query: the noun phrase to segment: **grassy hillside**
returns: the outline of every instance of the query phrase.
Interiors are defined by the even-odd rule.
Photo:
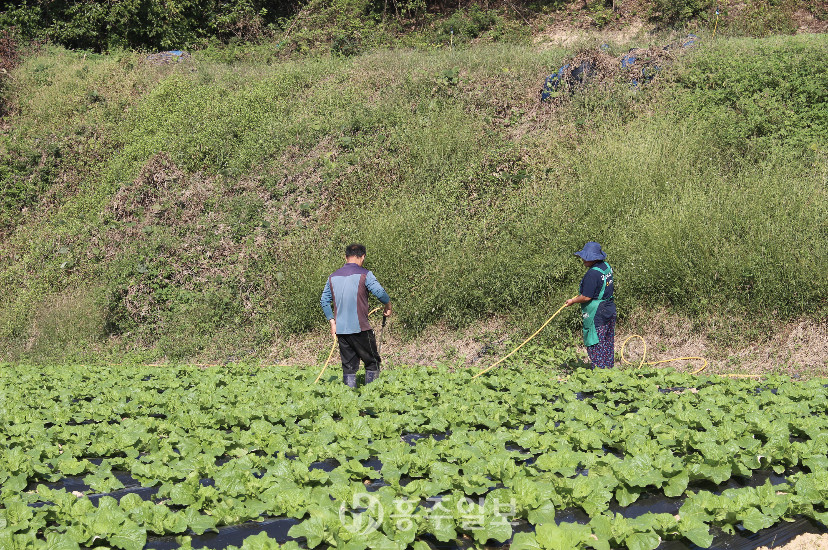
[[[616,271],[620,315],[662,306],[702,326],[724,320],[727,331],[758,330],[777,319],[825,319],[828,282],[819,269],[828,259],[828,35],[705,40],[677,57],[648,84],[631,88],[629,80],[598,77],[594,84],[541,105],[537,97],[544,78],[572,57],[572,50],[486,43],[459,50],[381,50],[356,56],[276,60],[251,47],[245,61],[223,62],[207,51],[178,66],[155,66],[132,52],[98,55],[45,47],[24,57],[6,90],[11,111],[0,134],[0,225],[0,337],[7,359],[78,359],[128,353],[144,358],[261,356],[273,343],[324,324],[317,300],[327,274],[341,264],[342,249],[349,241],[364,241],[369,251],[367,263],[393,296],[400,325],[411,335],[437,321],[460,327],[497,313],[531,327],[575,292],[583,269],[572,255],[587,239],[602,242]],[[545,333],[549,340],[577,329],[577,315]],[[608,55],[619,55],[631,45],[613,45]]]

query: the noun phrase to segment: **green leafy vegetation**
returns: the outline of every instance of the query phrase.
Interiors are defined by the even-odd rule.
[[[662,541],[687,540],[705,549],[735,528],[756,532],[797,516],[826,522],[828,453],[825,380],[795,381],[779,376],[761,381],[689,375],[673,371],[576,371],[564,381],[553,367],[503,368],[474,381],[470,371],[435,368],[385,370],[379,381],[354,391],[341,384],[335,372],[313,385],[314,370],[236,365],[224,368],[121,366],[4,366],[0,371],[2,410],[0,457],[0,542],[11,549],[98,547],[141,550],[152,537],[176,535],[182,548],[200,547],[198,535],[245,522],[292,518],[289,536],[310,546],[351,544],[374,548],[424,548],[424,540],[450,541],[466,536],[479,543],[510,540],[516,548],[572,548],[652,550]],[[673,512],[629,514],[631,504],[664,498]],[[264,532],[249,537],[241,548],[279,548]],[[589,519],[582,524],[563,520],[576,511]]]
[[[652,17],[660,22],[671,25],[684,22],[702,16],[707,16],[710,12],[711,8],[718,8],[712,0],[654,0],[652,10]]]
[[[825,135],[828,129],[824,36],[704,41],[639,90],[623,82],[598,82],[548,106],[536,102],[544,75],[567,59],[568,51],[499,44],[449,51],[387,50],[351,57],[224,63],[207,52],[180,66],[153,66],[136,54],[90,55],[49,47],[27,57],[16,73],[9,97],[19,110],[0,136],[4,234],[0,284],[0,333],[10,357],[95,356],[135,349],[173,358],[260,353],[278,338],[319,327],[318,296],[326,276],[339,265],[343,245],[360,240],[369,247],[368,263],[394,298],[401,326],[410,335],[438,321],[461,327],[492,314],[508,313],[533,326],[546,317],[548,306],[575,292],[582,271],[571,255],[588,239],[602,242],[618,275],[620,314],[658,303],[693,319],[744,316],[743,330],[768,319],[818,318],[825,313],[826,282],[813,271],[826,258]],[[578,329],[575,315],[541,336],[553,340]],[[55,303],[74,335],[52,330]]]
[[[0,26],[23,40],[47,41],[70,48],[101,52],[129,49],[151,50],[212,49],[227,55],[250,55],[239,49],[239,45],[266,45],[267,56],[284,57],[292,54],[327,53],[350,56],[381,47],[400,44],[426,48],[467,45],[471,41],[525,42],[533,30],[538,31],[550,23],[583,15],[583,21],[598,29],[644,17],[661,28],[700,29],[712,24],[717,30],[730,35],[764,36],[795,33],[803,13],[823,22],[827,15],[823,2],[786,0],[719,0],[651,0],[635,3],[607,0],[588,0],[580,11],[560,0],[545,1],[483,2],[472,0],[457,3],[429,2],[422,0],[308,0],[301,2],[266,2],[262,0],[238,0],[199,2],[192,0],[133,0],[114,2],[91,0],[81,3],[59,0],[44,3],[31,1],[7,4],[0,12]]]
[[[227,40],[233,38],[247,40],[261,38],[271,32],[281,18],[292,14],[292,9],[285,3],[264,2],[259,0],[233,0],[229,2],[198,2],[191,0],[178,0],[171,2],[155,0],[131,0],[117,3],[95,1],[82,3],[62,1],[44,3],[38,2],[25,2],[6,5],[0,15],[0,27],[15,27],[24,38],[46,38],[71,48],[101,51],[123,48],[142,48],[165,49],[188,48],[205,44],[212,39]]]

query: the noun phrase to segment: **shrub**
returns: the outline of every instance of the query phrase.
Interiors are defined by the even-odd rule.
[[[17,43],[9,29],[3,29],[0,33],[0,119],[8,113],[8,106],[6,103],[6,87],[12,70],[18,65],[19,57]]]
[[[824,38],[803,36],[783,40],[778,38],[759,41],[750,39],[730,40],[727,48],[708,48],[700,51],[676,73],[675,80],[682,90],[678,108],[683,115],[697,119],[713,137],[722,152],[736,150],[737,157],[761,158],[781,150],[796,156],[812,156],[828,131],[828,59]]]
[[[457,10],[449,17],[440,23],[435,38],[436,42],[448,45],[452,41],[458,44],[464,43],[479,36],[493,27],[498,22],[498,17],[494,11],[481,9],[478,4],[473,4],[467,8]]]
[[[224,345],[268,345],[269,338],[324,328],[318,301],[326,276],[341,265],[342,246],[357,239],[369,247],[368,265],[392,294],[400,327],[413,332],[436,322],[460,326],[494,314],[534,327],[576,291],[583,269],[572,253],[590,239],[603,243],[616,272],[620,315],[636,304],[661,304],[699,320],[725,310],[752,320],[818,314],[828,290],[812,266],[825,264],[825,108],[825,37],[807,36],[756,40],[722,40],[697,49],[645,88],[612,81],[584,88],[553,107],[537,104],[537,91],[549,67],[561,67],[567,52],[496,44],[457,49],[376,51],[351,57],[257,63],[235,60],[225,65],[197,53],[187,70],[138,66],[131,80],[122,70],[134,57],[74,55],[56,47],[26,61],[13,96],[26,106],[1,145],[14,154],[0,156],[7,181],[13,186],[49,168],[49,186],[62,185],[66,156],[85,177],[72,191],[34,200],[37,216],[13,222],[4,240],[0,268],[0,337],[20,343],[30,335],[32,311],[50,312],[51,296],[86,286],[104,287],[94,313],[103,335],[174,357],[211,353]],[[579,316],[567,315],[548,334],[577,334]],[[81,154],[61,145],[73,135]],[[88,102],[89,90],[97,90],[106,101]],[[45,155],[52,144],[60,145],[61,157]],[[87,137],[109,135],[98,144]]]
[[[714,4],[712,0],[653,0],[652,10],[651,15],[652,19],[666,25],[673,26],[682,24],[692,19],[702,16],[707,13],[712,9]]]
[[[42,149],[36,148],[24,141],[16,141],[6,136],[0,136],[0,154],[7,160],[0,165],[0,230],[6,230],[18,224],[26,211],[36,203],[51,185],[57,174],[61,153],[60,147],[53,144]]]
[[[16,27],[25,38],[47,38],[71,48],[101,51],[117,48],[163,49],[190,48],[207,43],[210,38],[255,40],[270,34],[273,27],[280,18],[292,13],[293,7],[286,3],[274,3],[261,0],[232,0],[228,2],[184,0],[167,1],[157,0],[128,0],[121,2],[109,2],[94,0],[87,2],[55,2],[19,5],[0,12],[0,27]]]
[[[763,37],[778,34],[795,34],[798,26],[793,13],[801,8],[800,3],[793,0],[754,0],[753,2],[749,2],[736,14],[731,17],[727,24],[728,31],[733,34]]]

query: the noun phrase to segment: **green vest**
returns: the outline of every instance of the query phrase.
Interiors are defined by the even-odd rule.
[[[597,267],[592,268],[604,275],[602,287],[597,299],[593,299],[586,303],[580,304],[582,313],[583,325],[583,338],[585,346],[591,346],[597,344],[599,340],[594,322],[595,314],[601,303],[605,301],[603,298],[608,278],[607,275],[612,275],[612,270],[608,263],[605,271]]]

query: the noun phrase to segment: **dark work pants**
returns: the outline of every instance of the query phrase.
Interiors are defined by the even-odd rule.
[[[355,374],[359,367],[360,359],[365,365],[366,371],[379,371],[381,360],[378,353],[376,339],[373,330],[368,330],[353,334],[339,334],[337,335],[344,374]]]
[[[595,327],[600,341],[596,344],[586,348],[588,355],[593,366],[599,368],[612,368],[614,364],[614,342],[616,321],[616,317],[614,314],[605,325]]]

